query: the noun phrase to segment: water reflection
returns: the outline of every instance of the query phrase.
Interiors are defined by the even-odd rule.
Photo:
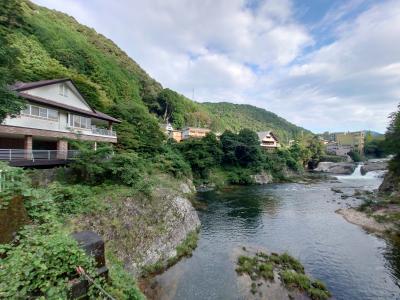
[[[326,282],[336,299],[400,299],[399,279],[400,275],[400,241],[388,242],[367,233],[357,226],[346,222],[335,210],[358,202],[354,198],[342,199],[339,195],[331,191],[331,187],[339,187],[350,194],[355,188],[366,187],[373,189],[377,187],[381,179],[373,177],[365,180],[344,179],[337,183],[327,182],[309,185],[295,184],[285,184],[233,189],[220,193],[210,192],[199,195],[199,200],[207,203],[208,209],[199,212],[202,228],[199,244],[192,258],[180,262],[170,270],[155,279],[164,291],[170,291],[167,296],[160,295],[157,299],[240,299],[237,293],[237,277],[232,259],[232,250],[243,245],[257,245],[275,252],[287,251],[302,261],[308,273]]]

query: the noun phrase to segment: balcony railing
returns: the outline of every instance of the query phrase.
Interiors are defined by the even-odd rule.
[[[0,149],[0,160],[5,161],[22,161],[27,160],[31,161],[56,160],[68,160],[75,159],[79,155],[79,151],[75,150],[68,150],[64,151],[60,150],[35,150],[13,149]]]
[[[92,127],[92,133],[95,134],[101,135],[108,136],[116,137],[116,133],[115,131],[102,128]]]

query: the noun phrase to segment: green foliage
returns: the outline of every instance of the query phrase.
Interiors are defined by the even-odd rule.
[[[253,282],[251,286],[251,292],[256,294],[257,290],[256,281],[260,279],[270,280],[274,280],[274,271],[278,272],[283,283],[289,288],[295,288],[305,292],[313,299],[318,300],[327,299],[331,296],[325,285],[320,281],[311,279],[306,275],[304,273],[304,268],[300,262],[288,254],[286,253],[279,255],[275,253],[269,255],[263,252],[259,252],[252,256],[242,255],[238,257],[236,272],[239,274],[248,274]]]
[[[384,139],[379,139],[375,138],[365,143],[364,150],[365,155],[369,157],[380,158],[386,156],[385,141]]]
[[[140,292],[134,279],[132,275],[125,270],[122,263],[118,261],[115,257],[109,254],[107,257],[107,261],[109,269],[109,274],[112,281],[108,283],[107,287],[107,291],[117,299],[120,300],[146,300],[145,296]]]
[[[187,161],[184,158],[181,152],[177,149],[176,145],[168,145],[164,146],[163,151],[152,159],[153,168],[159,171],[170,174],[177,178],[188,177],[189,179],[192,175],[191,171],[191,167]]]
[[[146,107],[142,105],[132,102],[127,103],[123,103],[113,106],[111,109],[112,114],[121,119],[126,120],[115,127],[118,133],[119,144],[118,147],[123,150],[133,150],[145,154],[152,154],[159,152],[165,140],[165,136],[161,131],[158,123],[155,117],[151,116],[148,112]]]
[[[192,169],[194,175],[199,178],[207,178],[211,169],[219,164],[221,160],[222,154],[220,143],[216,138],[214,134],[210,133],[204,139],[190,139],[183,141],[177,145],[182,154],[189,163]]]
[[[77,276],[75,269],[78,265],[84,267],[86,271],[94,277],[95,275],[92,261],[69,235],[58,228],[51,226],[43,226],[39,228],[29,226],[18,234],[18,243],[12,247],[8,245],[4,246],[0,246],[0,254],[2,258],[0,260],[0,298],[23,299],[34,297],[43,296],[47,299],[58,299],[67,298],[68,294],[68,280]]]
[[[224,102],[219,103],[202,103],[201,105],[209,111],[212,122],[211,126],[213,130],[221,132],[228,130],[235,132],[239,132],[241,129],[246,128],[256,131],[261,131],[272,130],[278,137],[282,144],[288,144],[289,140],[301,138],[303,136],[310,134],[310,132],[300,127],[294,125],[273,113],[250,105],[235,104]]]
[[[291,288],[297,288],[306,292],[311,298],[315,300],[322,300],[329,299],[331,296],[330,292],[328,291],[323,283],[319,281],[313,281],[307,276],[303,274],[300,274],[292,270],[283,270],[280,274],[281,278],[285,285]]]
[[[394,155],[393,159],[390,161],[389,168],[396,176],[400,176],[400,104],[398,107],[398,111],[390,115],[390,123],[385,134],[386,144],[388,151]]]
[[[361,155],[361,154],[356,151],[350,151],[348,154],[354,162],[361,162],[363,159]]]
[[[0,209],[6,207],[11,199],[16,196],[21,195],[30,187],[30,181],[21,168],[10,167],[5,162],[0,162]]]
[[[19,114],[21,110],[25,107],[25,102],[8,89],[7,84],[12,82],[13,78],[18,75],[18,68],[15,67],[19,53],[16,49],[10,46],[9,39],[8,37],[12,28],[18,27],[23,24],[23,20],[21,16],[21,9],[19,5],[16,1],[11,0],[9,1],[2,1],[0,4],[0,124],[8,116],[14,117]]]

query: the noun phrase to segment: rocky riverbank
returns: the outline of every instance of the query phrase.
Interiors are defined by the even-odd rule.
[[[102,236],[106,243],[106,252],[111,253],[123,262],[125,269],[135,276],[139,276],[145,272],[146,266],[162,265],[177,256],[177,249],[185,240],[189,234],[198,230],[200,223],[197,213],[188,199],[195,190],[191,181],[181,182],[166,176],[160,176],[156,186],[150,195],[118,195],[114,198],[104,199],[104,204],[107,208],[95,214],[82,215],[73,219],[71,225],[74,230],[90,230],[96,232]]]
[[[372,216],[370,216],[366,213],[358,210],[354,208],[349,208],[345,209],[340,209],[335,212],[343,216],[345,220],[351,223],[362,227],[368,231],[381,234],[390,231],[394,228],[393,224],[386,224],[380,223]],[[376,214],[379,215],[379,213]]]

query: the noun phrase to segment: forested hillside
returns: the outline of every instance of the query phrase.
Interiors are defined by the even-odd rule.
[[[273,113],[254,106],[241,104],[235,104],[224,102],[219,103],[204,103],[202,104],[209,112],[212,117],[212,126],[215,131],[221,131],[230,130],[236,132],[240,131],[240,129],[246,128],[257,131],[273,130],[283,143],[287,143],[291,139],[299,138],[303,135],[309,134],[311,132],[289,122]]]
[[[5,52],[12,50],[13,54],[12,61],[9,60],[7,82],[12,83],[16,81],[32,81],[68,77],[74,80],[82,93],[92,106],[125,121],[117,128],[120,138],[120,147],[131,148],[133,144],[138,149],[160,146],[154,140],[162,141],[158,127],[159,122],[171,121],[177,129],[186,126],[199,126],[210,127],[218,131],[228,129],[236,131],[246,127],[255,130],[274,130],[284,141],[298,136],[302,130],[272,113],[248,105],[218,104],[199,104],[169,89],[163,89],[160,83],[151,78],[140,66],[110,40],[93,30],[80,24],[73,18],[62,13],[38,6],[25,0],[2,2],[2,12],[5,16],[1,24],[7,32]],[[151,136],[151,142],[147,138]]]

